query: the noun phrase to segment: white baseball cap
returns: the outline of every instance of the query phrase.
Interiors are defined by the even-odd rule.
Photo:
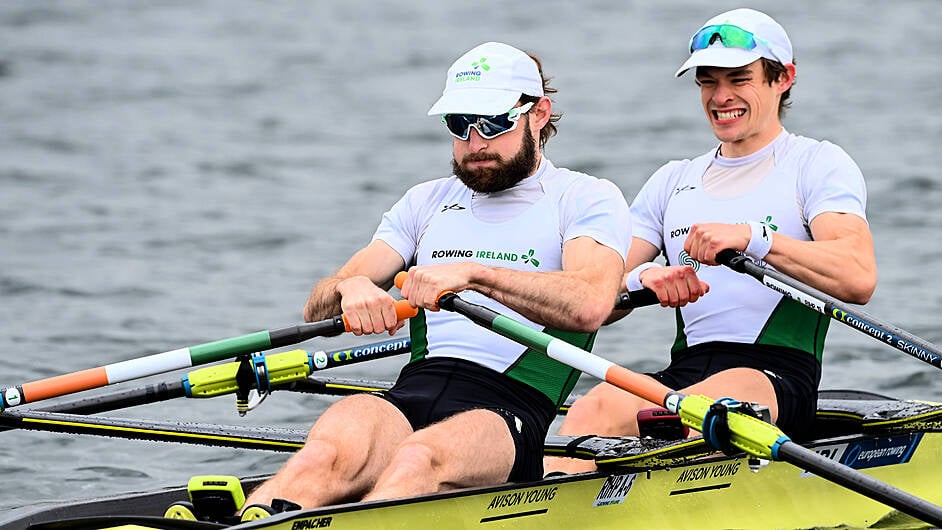
[[[472,49],[456,60],[448,70],[443,94],[429,111],[427,115],[452,114],[473,114],[490,116],[506,113],[516,104],[522,94],[540,97],[544,96],[542,79],[536,62],[524,52],[506,44],[495,42],[487,42]]]
[[[688,49],[692,54],[675,74],[678,78],[689,69],[701,66],[710,66],[731,68],[744,66],[753,62],[762,57],[784,64],[790,64],[793,60],[793,49],[784,28],[769,16],[762,12],[746,8],[741,8],[722,13],[708,20],[690,39]],[[733,41],[741,35],[729,35],[727,40],[732,42],[724,42],[723,31],[728,31],[722,26],[732,26],[750,34],[754,43],[751,47],[738,47]]]

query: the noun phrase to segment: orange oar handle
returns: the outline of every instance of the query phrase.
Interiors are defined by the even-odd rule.
[[[401,271],[396,274],[394,279],[394,283],[396,287],[401,289],[408,274],[406,271]]]
[[[416,316],[418,312],[418,309],[411,306],[407,300],[397,300],[394,304],[397,317],[397,320],[404,320]],[[342,315],[345,328],[346,331],[351,331],[346,314]]]
[[[397,273],[394,279],[394,283],[396,287],[401,289],[408,274],[406,271],[401,271]],[[446,294],[453,293],[453,290],[444,290],[437,294],[436,301]]]

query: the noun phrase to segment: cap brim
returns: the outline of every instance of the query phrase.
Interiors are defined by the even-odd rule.
[[[490,116],[506,113],[518,102],[521,96],[521,92],[495,89],[479,88],[463,88],[445,92],[442,96],[431,108],[428,112],[428,116],[446,114],[473,114]]]
[[[719,46],[702,49],[695,51],[680,68],[675,74],[676,78],[681,76],[688,70],[700,66],[706,66],[732,68],[744,66],[753,62],[762,57],[760,53],[739,48],[729,48]]]

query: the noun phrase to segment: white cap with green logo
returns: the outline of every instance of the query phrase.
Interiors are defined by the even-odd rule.
[[[495,42],[488,42],[471,49],[452,64],[448,71],[443,94],[429,111],[427,115],[452,114],[470,114],[490,116],[506,113],[516,104],[522,94],[540,97],[544,96],[542,79],[536,62],[524,52],[506,44]]]

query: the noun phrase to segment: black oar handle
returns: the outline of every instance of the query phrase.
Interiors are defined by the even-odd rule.
[[[626,292],[619,295],[614,307],[617,310],[629,310],[639,307],[658,304],[659,300],[656,293],[652,290],[647,288]]]
[[[716,262],[726,266],[740,273],[748,273],[747,266],[747,262],[750,262],[749,258],[735,250],[729,249],[725,249],[717,253],[716,258]]]

